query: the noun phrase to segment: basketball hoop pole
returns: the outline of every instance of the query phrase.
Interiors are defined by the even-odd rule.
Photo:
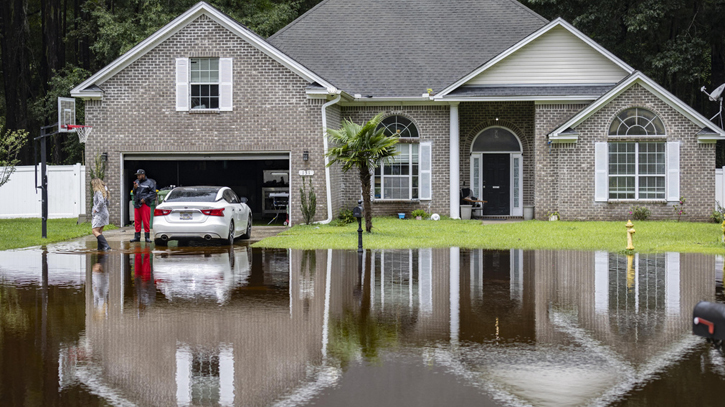
[[[54,125],[44,126],[40,128],[40,136],[33,139],[36,140],[40,140],[41,148],[40,147],[41,165],[41,185],[38,187],[37,166],[36,162],[36,189],[41,189],[42,205],[42,238],[47,238],[48,201],[48,195],[47,188],[48,184],[47,173],[47,162],[46,158],[47,142],[48,137],[58,134],[59,130],[53,131],[51,129],[58,126],[58,122]]]

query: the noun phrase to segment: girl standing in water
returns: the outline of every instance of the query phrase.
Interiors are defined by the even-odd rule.
[[[93,200],[92,219],[92,233],[97,238],[98,244],[98,250],[105,251],[111,249],[102,233],[105,226],[109,224],[108,200],[109,196],[108,192],[102,180],[98,178],[94,178],[91,182],[92,188],[94,192]]]

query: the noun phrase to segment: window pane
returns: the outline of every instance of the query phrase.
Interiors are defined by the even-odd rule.
[[[628,135],[632,136],[647,135],[665,135],[664,125],[659,117],[653,112],[646,109],[638,108],[629,108],[619,114],[611,123],[609,129],[609,135]]]
[[[635,178],[633,177],[610,177],[609,188],[609,199],[635,199],[635,193],[634,182]]]
[[[191,73],[191,82],[198,82],[199,80],[199,72],[197,71],[192,70]]]
[[[202,85],[192,85],[191,88],[191,93],[192,97],[196,97],[200,96],[201,92],[200,87]]]
[[[639,143],[639,174],[655,174],[664,175],[665,166],[664,163],[664,143]]]
[[[219,85],[209,85],[209,95],[213,97],[218,97],[219,95]]]
[[[218,73],[219,65],[219,60],[215,58],[211,59],[210,60],[210,68],[208,68],[212,71],[217,71]]]
[[[219,107],[219,99],[217,98],[211,97],[209,100],[209,108],[214,109],[218,109]]]
[[[609,167],[610,175],[621,175],[625,174],[630,175],[634,175],[634,164],[635,160],[634,151],[635,148],[634,143],[609,143]]]
[[[389,116],[382,121],[376,130],[383,128],[385,129],[384,134],[388,136],[395,135],[405,138],[419,137],[419,135],[416,127],[411,120],[403,116]]]
[[[639,177],[639,199],[665,199],[665,180],[664,176],[660,176],[656,177]]]
[[[473,143],[471,151],[476,152],[522,152],[520,144],[513,133],[506,129],[498,127],[493,127],[485,130],[476,137]]]

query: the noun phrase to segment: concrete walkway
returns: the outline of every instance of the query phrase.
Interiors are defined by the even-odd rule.
[[[154,243],[147,243],[143,242],[143,231],[142,234],[142,242],[134,243],[128,242],[134,237],[134,231],[133,227],[123,227],[118,229],[106,231],[103,233],[112,249],[124,251],[132,249],[138,245],[142,246],[149,245],[155,247]],[[45,249],[54,252],[76,252],[95,251],[97,247],[97,239],[91,234],[86,236],[61,242],[48,244]],[[235,242],[235,246],[248,246],[265,238],[273,236],[288,229],[288,227],[280,226],[259,226],[252,229],[252,235],[250,239],[242,239],[238,238]],[[221,243],[213,242],[209,243],[205,242],[199,243],[210,246],[219,246]],[[165,250],[167,247],[159,247],[158,250]],[[171,242],[170,245],[175,246],[176,242]],[[196,245],[196,242],[191,243]]]

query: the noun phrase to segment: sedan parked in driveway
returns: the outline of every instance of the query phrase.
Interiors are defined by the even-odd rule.
[[[221,239],[233,244],[235,238],[240,237],[246,239],[250,238],[252,225],[252,214],[245,197],[240,199],[229,187],[199,186],[193,187],[177,187],[169,193],[163,203],[156,207],[154,211],[153,231],[156,245],[165,246],[169,240],[206,240]]]

